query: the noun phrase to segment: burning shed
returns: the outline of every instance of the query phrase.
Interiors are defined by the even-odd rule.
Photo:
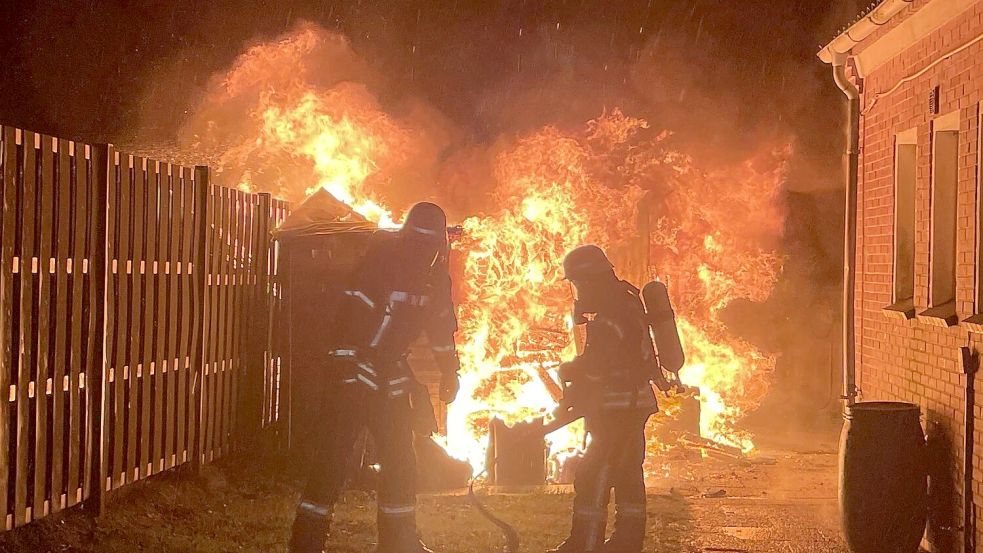
[[[322,191],[312,195],[295,209],[276,231],[279,262],[283,287],[287,371],[281,384],[287,391],[283,407],[287,426],[287,441],[290,446],[305,450],[311,422],[316,418],[318,398],[322,389],[320,374],[328,357],[336,304],[347,275],[365,249],[373,233],[380,232],[377,226],[354,212],[327,192]]]
[[[316,440],[315,425],[321,424],[320,405],[324,401],[327,364],[330,349],[337,345],[331,338],[337,333],[336,309],[351,272],[378,233],[390,232],[367,220],[323,189],[306,198],[277,229],[278,256],[283,289],[287,371],[281,385],[286,388],[285,400],[286,436],[289,447],[305,458]],[[419,436],[416,445],[418,456],[429,460],[420,466],[434,468],[421,474],[421,485],[432,488],[464,484],[471,471],[449,457],[426,436]],[[445,412],[437,396],[439,373],[425,347],[414,347],[410,359],[417,379],[428,388],[435,417],[441,430],[445,430]],[[360,448],[361,465],[371,467],[371,440]]]

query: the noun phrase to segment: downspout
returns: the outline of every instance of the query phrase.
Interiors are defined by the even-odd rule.
[[[843,289],[842,327],[843,333],[843,387],[844,415],[848,415],[856,400],[857,392],[856,380],[855,327],[855,265],[857,246],[857,193],[858,183],[860,96],[858,88],[848,79],[846,72],[846,62],[849,56],[845,53],[832,52],[833,80],[848,99],[848,115],[845,129],[847,138],[846,157],[845,214],[844,230]]]
[[[975,413],[976,409],[975,398],[975,379],[980,366],[980,361],[978,353],[973,352],[967,347],[962,347],[961,352],[963,370],[966,378],[964,413],[964,422],[963,487],[963,548],[965,553],[974,553],[976,549],[976,509],[973,490],[973,478],[975,455]]]

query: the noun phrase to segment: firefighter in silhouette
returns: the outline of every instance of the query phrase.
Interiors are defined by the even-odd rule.
[[[440,395],[444,402],[453,402],[459,387],[458,373],[459,365],[454,340],[457,324],[451,299],[447,259],[446,215],[437,205],[423,202],[412,206],[399,233],[382,233],[356,269],[339,310],[337,324],[339,339],[329,370],[329,383],[316,460],[297,510],[290,543],[291,553],[320,553],[324,548],[335,504],[344,485],[355,440],[363,427],[367,426],[376,443],[380,475],[377,496],[378,553],[426,553],[430,551],[419,539],[416,524],[415,460],[413,450],[413,392],[419,385],[405,360],[410,345],[425,332],[441,372]]]
[[[574,285],[576,292],[574,311],[575,324],[586,324],[586,342],[581,355],[561,366],[560,377],[567,389],[561,406],[569,405],[584,414],[591,440],[575,475],[575,496],[570,537],[549,553],[640,553],[644,539],[646,516],[646,497],[643,472],[646,420],[658,409],[652,383],[668,391],[669,385],[658,364],[639,290],[616,276],[611,263],[599,246],[585,245],[570,251],[563,261],[564,277]],[[604,542],[608,504],[612,488],[616,499],[616,518],[611,538]]]

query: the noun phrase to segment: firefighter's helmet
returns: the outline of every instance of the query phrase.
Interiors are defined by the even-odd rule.
[[[407,237],[439,245],[447,244],[447,233],[446,229],[447,223],[446,215],[442,209],[434,203],[426,202],[419,202],[411,207],[402,226],[401,232]]]
[[[563,261],[564,278],[571,281],[583,281],[590,280],[594,277],[609,273],[613,270],[613,265],[601,248],[595,245],[590,244],[577,247],[569,252],[565,257]]]
[[[419,202],[411,207],[402,226],[400,234],[407,242],[407,253],[411,253],[412,257],[421,261],[428,267],[432,267],[447,254],[448,244],[446,216],[443,210],[435,204],[428,202]]]

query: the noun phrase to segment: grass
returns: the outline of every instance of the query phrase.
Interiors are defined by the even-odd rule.
[[[503,543],[502,535],[473,509],[465,496],[425,495],[420,498],[420,528],[428,544],[445,553],[495,552],[501,551]],[[547,493],[540,491],[525,493],[496,493],[492,495],[482,495],[483,502],[499,516],[515,526],[522,539],[522,551],[543,551],[564,539],[569,528],[572,495],[568,493]],[[374,538],[374,501],[365,494],[357,495],[349,494],[339,506],[336,530],[329,543],[331,551],[350,553],[371,551]],[[649,503],[650,526],[648,552],[678,552],[684,550],[684,537],[689,526],[688,510],[684,501],[668,496],[651,496]]]
[[[114,499],[97,522],[77,511],[46,518],[0,537],[0,553],[27,552],[130,553],[135,551],[188,553],[284,552],[298,495],[296,486],[290,479],[273,477],[282,472],[242,466],[243,460],[229,460],[204,468],[200,474],[174,473],[157,476]],[[419,498],[420,526],[427,543],[442,553],[498,552],[502,548],[502,536],[469,505],[464,495],[423,495]],[[543,490],[533,492],[482,494],[482,499],[496,514],[516,526],[522,538],[522,551],[539,552],[563,539],[568,528],[572,494]],[[373,551],[375,539],[375,500],[369,492],[348,491],[339,503],[329,549],[341,553]],[[656,553],[684,551],[692,526],[688,507],[684,499],[668,496],[651,496],[649,503],[649,527],[647,551]]]

